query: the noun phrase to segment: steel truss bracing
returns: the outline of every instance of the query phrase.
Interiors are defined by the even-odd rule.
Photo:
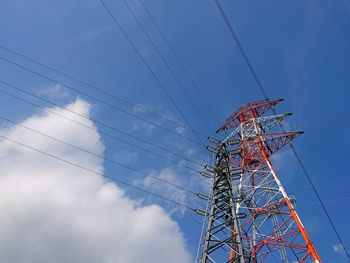
[[[202,255],[201,263],[228,262],[246,263],[269,262],[322,262],[294,207],[295,197],[288,196],[273,168],[269,157],[298,136],[303,132],[292,132],[266,133],[292,114],[286,114],[271,116],[261,116],[279,103],[281,100],[264,100],[247,104],[241,108],[227,119],[224,125],[218,129],[218,132],[234,129],[230,135],[222,141],[209,136],[210,145],[206,148],[215,154],[215,164],[206,166],[205,176],[211,175],[213,180],[212,192],[209,209],[207,213],[207,231],[203,238]]]

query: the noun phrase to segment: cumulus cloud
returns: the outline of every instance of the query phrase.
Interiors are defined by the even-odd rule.
[[[72,262],[97,263],[172,262],[190,262],[191,258],[186,250],[184,238],[176,222],[158,205],[143,206],[140,201],[130,199],[117,185],[105,181],[102,177],[63,163],[5,140],[0,139],[0,262],[9,263],[68,263]],[[95,130],[90,130],[49,113],[42,113],[24,120],[22,124],[98,154],[103,155],[104,147],[93,123],[56,108],[51,110],[95,128]],[[2,135],[79,164],[103,174],[103,164],[100,159],[15,126],[10,126],[0,131]],[[78,100],[67,107],[73,111],[89,115],[90,105],[82,100]]]

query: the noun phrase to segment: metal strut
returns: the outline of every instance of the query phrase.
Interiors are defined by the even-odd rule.
[[[281,99],[269,101],[265,100],[246,104],[228,118],[218,132],[233,129],[230,135],[222,140],[212,137],[208,137],[210,144],[207,149],[215,154],[215,161],[213,165],[206,165],[205,176],[213,178],[212,192],[207,223],[207,231],[203,241],[202,256],[202,263],[216,263],[227,262],[248,263],[269,262],[273,259],[279,258],[282,263],[295,262],[322,262],[313,244],[294,207],[295,197],[288,196],[270,161],[270,156],[299,136],[303,132],[287,132],[267,133],[282,122],[290,113],[272,116],[262,116],[283,100]]]
[[[236,214],[235,202],[233,199],[231,177],[228,154],[224,146],[218,150],[216,155],[215,166],[213,173],[213,187],[211,199],[211,207],[209,215],[207,233],[205,239],[202,259],[202,263],[211,262],[216,262],[214,259],[214,255],[222,249],[229,251],[230,255],[227,262],[242,263],[244,262],[243,253],[238,222],[239,215]]]

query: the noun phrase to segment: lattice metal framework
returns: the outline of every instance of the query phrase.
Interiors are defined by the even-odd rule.
[[[212,193],[207,218],[207,232],[203,239],[201,263],[216,262],[237,262],[241,263],[272,262],[322,262],[294,207],[295,198],[287,194],[275,172],[269,159],[271,155],[299,136],[302,132],[289,132],[267,133],[274,127],[280,124],[291,113],[271,116],[262,116],[283,100],[279,99],[270,101],[264,100],[247,104],[242,107],[227,119],[224,125],[218,129],[218,132],[234,129],[227,138],[221,141],[212,137],[208,137],[211,144],[206,148],[215,154],[215,164],[206,166],[206,175],[212,175],[213,181]]]

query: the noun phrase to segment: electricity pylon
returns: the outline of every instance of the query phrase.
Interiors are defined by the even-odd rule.
[[[203,238],[201,263],[218,263],[227,262],[247,263],[270,262],[310,262],[321,263],[321,260],[313,244],[294,207],[295,197],[288,196],[279,178],[276,174],[270,160],[271,155],[299,136],[302,132],[288,132],[268,133],[269,130],[278,125],[291,114],[290,113],[271,116],[262,116],[279,103],[283,99],[271,100],[264,100],[246,104],[227,119],[225,123],[217,132],[234,130],[222,141],[213,137],[208,138],[211,143],[206,149],[214,153],[215,159],[213,165],[206,165],[206,170],[203,175],[212,177],[213,182],[208,211],[205,213],[207,230]]]

